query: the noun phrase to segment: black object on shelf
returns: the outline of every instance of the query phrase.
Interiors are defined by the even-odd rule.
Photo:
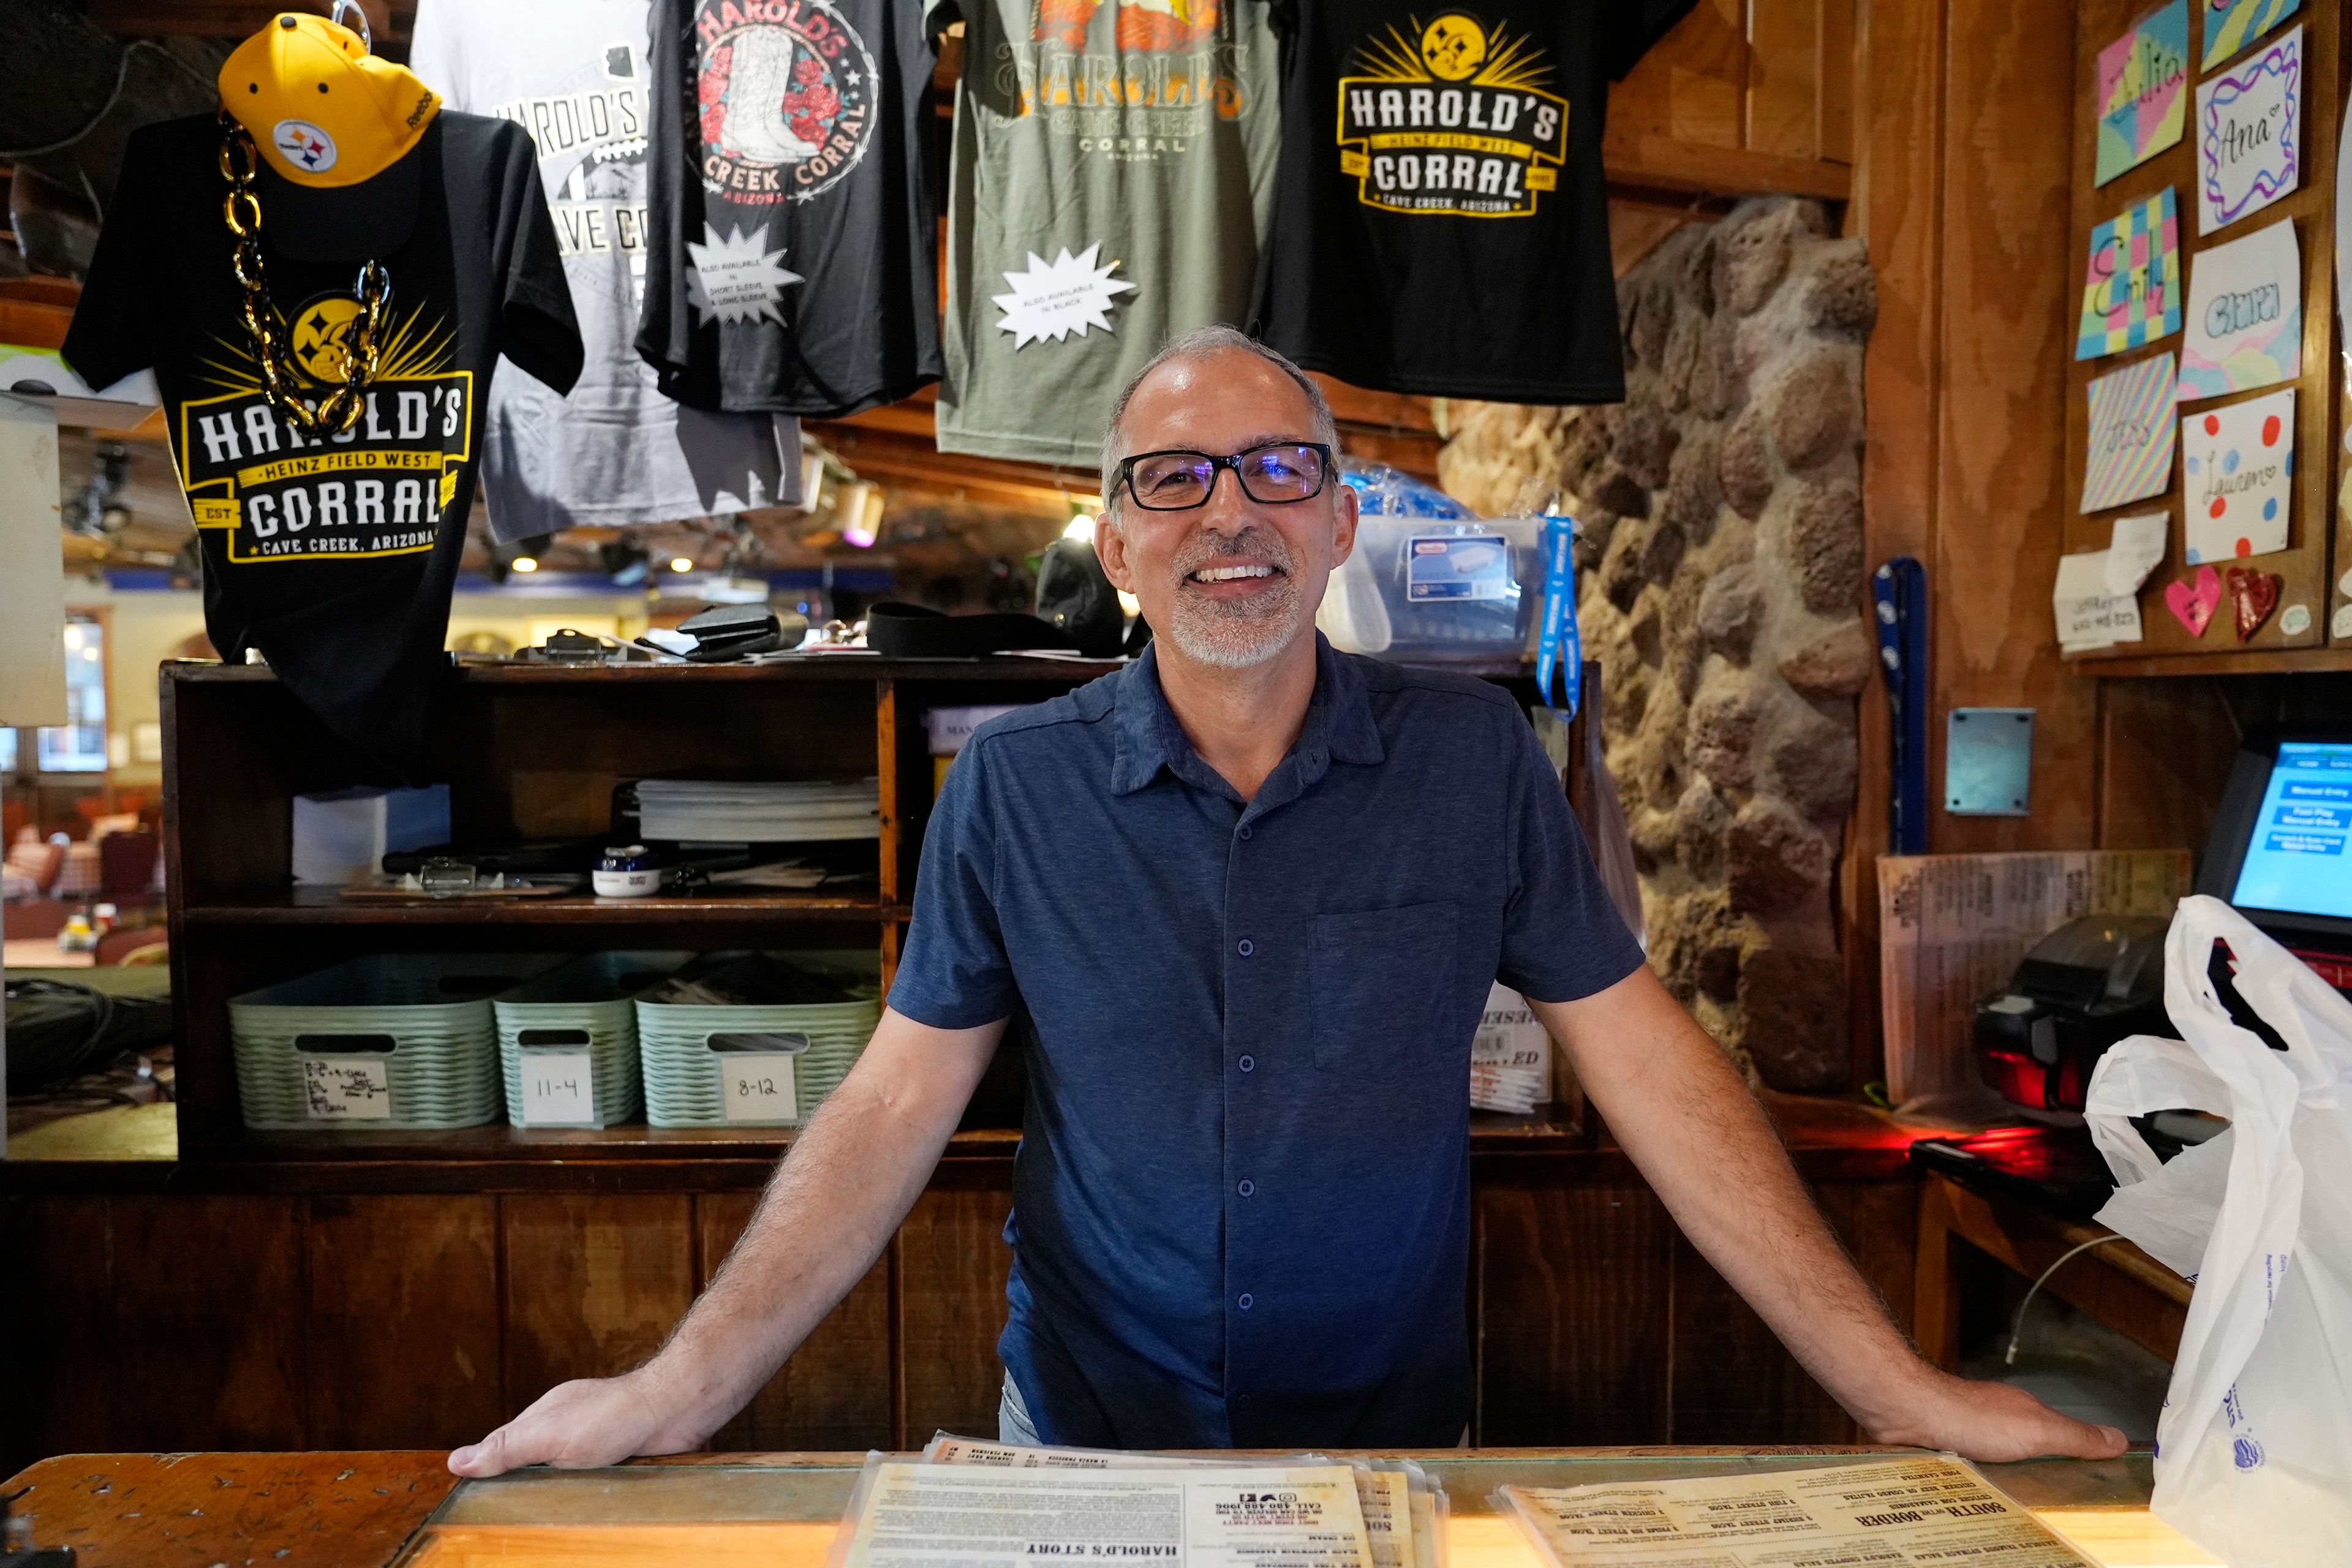
[[[2168,919],[2156,916],[2093,915],[2078,918],[2045,936],[2021,960],[2004,991],[1978,1002],[1972,1035],[1983,1080],[2012,1103],[2032,1110],[2081,1110],[2095,1063],[2112,1044],[2136,1035],[2178,1038],[2164,1005],[2164,952]]]
[[[1944,1173],[1973,1192],[2016,1199],[2066,1218],[2090,1220],[2114,1193],[2117,1185],[2087,1129],[2035,1125],[2001,1128],[1967,1137],[1927,1140],[1912,1143],[1908,1159],[1922,1169]]]

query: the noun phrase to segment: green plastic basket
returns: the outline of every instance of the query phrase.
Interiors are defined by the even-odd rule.
[[[778,1005],[687,1005],[642,996],[635,1003],[647,1121],[656,1128],[794,1126],[805,1121],[852,1068],[880,1020],[881,1004],[870,954],[860,973],[857,954],[779,954],[846,999]],[[715,973],[749,954],[713,954],[679,979]]]
[[[643,1100],[635,998],[695,958],[688,951],[604,952],[582,957],[493,1000],[508,1121],[514,1126],[613,1126],[637,1116]],[[532,1122],[527,1120],[524,1076],[528,1060],[541,1051],[588,1057],[590,1114]]]
[[[356,959],[229,1001],[231,1036],[244,1123],[254,1130],[352,1131],[449,1130],[496,1121],[501,1101],[492,997],[563,963],[561,954],[495,953],[383,954]]]

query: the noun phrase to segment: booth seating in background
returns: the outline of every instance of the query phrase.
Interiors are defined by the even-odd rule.
[[[5,863],[5,897],[10,903],[46,898],[51,894],[65,867],[69,841],[63,833],[45,837],[29,826],[21,828],[7,852]]]

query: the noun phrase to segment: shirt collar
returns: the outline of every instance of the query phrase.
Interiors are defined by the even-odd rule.
[[[1364,679],[1353,661],[1337,653],[1320,632],[1317,633],[1317,682],[1297,742],[1262,789],[1255,805],[1265,809],[1297,796],[1320,779],[1333,762],[1369,766],[1385,761],[1385,751],[1370,710]],[[1156,643],[1118,677],[1114,712],[1117,738],[1111,782],[1114,794],[1128,795],[1150,785],[1163,766],[1187,783],[1232,794],[1230,787],[1199,758],[1168,705],[1158,677]]]

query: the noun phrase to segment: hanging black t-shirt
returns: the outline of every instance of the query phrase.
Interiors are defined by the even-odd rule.
[[[1273,220],[1262,260],[1255,318],[1265,341],[1302,364],[1370,389],[1537,404],[1620,402],[1623,383],[1601,150],[1609,80],[1620,78],[1695,0],[1481,0],[1472,8],[1424,10],[1402,0],[1277,0],[1284,128]]]
[[[353,430],[317,443],[302,437],[264,396],[232,269],[232,239],[224,223],[219,121],[210,114],[153,124],[134,133],[62,354],[80,376],[97,386],[152,366],[162,394],[170,438],[202,543],[206,620],[210,639],[230,663],[257,647],[289,690],[389,776],[414,777],[442,671],[447,616],[475,489],[485,392],[500,353],[560,391],[577,378],[583,352],[530,137],[506,121],[443,111],[405,159],[418,159],[415,220],[398,247],[378,258],[390,278],[377,374]],[[339,383],[347,339],[358,314],[354,264],[297,259],[285,247],[306,248],[262,191],[265,275],[298,376]]]
[[[923,0],[653,0],[652,123],[646,287],[636,344],[667,395],[697,408],[835,417],[902,398],[940,376],[937,211],[928,136],[934,51],[922,25]]]

